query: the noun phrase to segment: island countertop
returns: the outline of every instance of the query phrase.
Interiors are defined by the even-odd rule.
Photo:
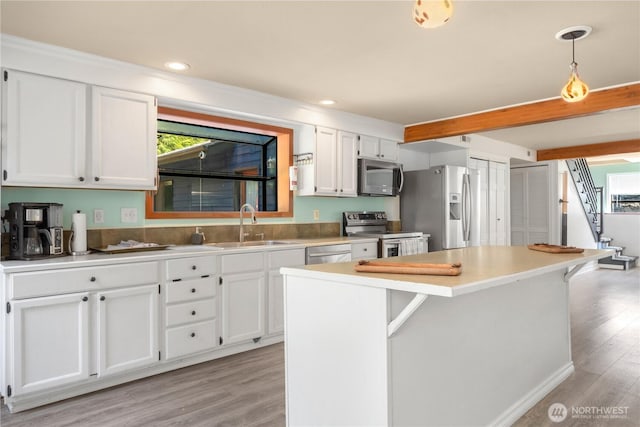
[[[281,268],[283,275],[291,275],[315,278],[341,276],[340,281],[356,284],[433,295],[451,297],[481,290],[563,268],[568,268],[609,256],[610,252],[606,250],[587,249],[582,253],[547,253],[531,250],[524,246],[482,246],[448,250],[408,256],[394,257],[392,262],[443,263],[462,263],[462,273],[458,276],[443,276],[355,272],[354,268],[355,262],[315,265],[302,268]]]

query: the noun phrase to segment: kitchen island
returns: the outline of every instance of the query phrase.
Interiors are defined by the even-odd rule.
[[[289,426],[314,425],[420,426],[461,425],[507,425],[513,422],[573,372],[569,311],[569,279],[585,264],[608,255],[608,251],[588,250],[578,254],[550,254],[530,250],[525,247],[474,247],[395,258],[394,262],[463,263],[460,276],[434,276],[354,272],[354,262],[281,269],[285,279],[285,342],[287,421]]]

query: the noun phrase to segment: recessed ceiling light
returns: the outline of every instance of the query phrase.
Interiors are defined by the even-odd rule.
[[[322,105],[333,105],[337,102],[336,101],[329,99],[325,99],[318,102]]]
[[[166,62],[164,65],[165,67],[175,71],[184,71],[189,69],[190,68],[189,64],[188,64],[181,62]]]

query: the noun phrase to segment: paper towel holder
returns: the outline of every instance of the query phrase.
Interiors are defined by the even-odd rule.
[[[69,253],[73,256],[77,256],[86,255],[90,253],[92,252],[90,250],[80,251],[73,251],[72,248],[72,244],[75,233],[75,231],[73,228],[73,223],[72,225],[72,229],[71,229],[68,241],[68,247]],[[82,212],[78,209],[75,213],[79,214]]]

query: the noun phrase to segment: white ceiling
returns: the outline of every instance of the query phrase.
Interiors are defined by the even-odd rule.
[[[488,1],[454,0],[455,10],[451,22],[437,29],[421,29],[411,21],[412,1],[23,1],[1,0],[1,32],[160,69],[167,60],[181,60],[191,65],[188,75],[311,103],[327,98],[338,101],[333,108],[407,125],[555,97],[569,76],[572,44],[554,39],[557,31],[576,24],[594,27],[590,37],[576,42],[576,57],[581,77],[594,89],[640,81],[640,1]],[[537,149],[620,140],[640,137],[640,108],[541,125],[528,126],[484,133],[489,137]]]

